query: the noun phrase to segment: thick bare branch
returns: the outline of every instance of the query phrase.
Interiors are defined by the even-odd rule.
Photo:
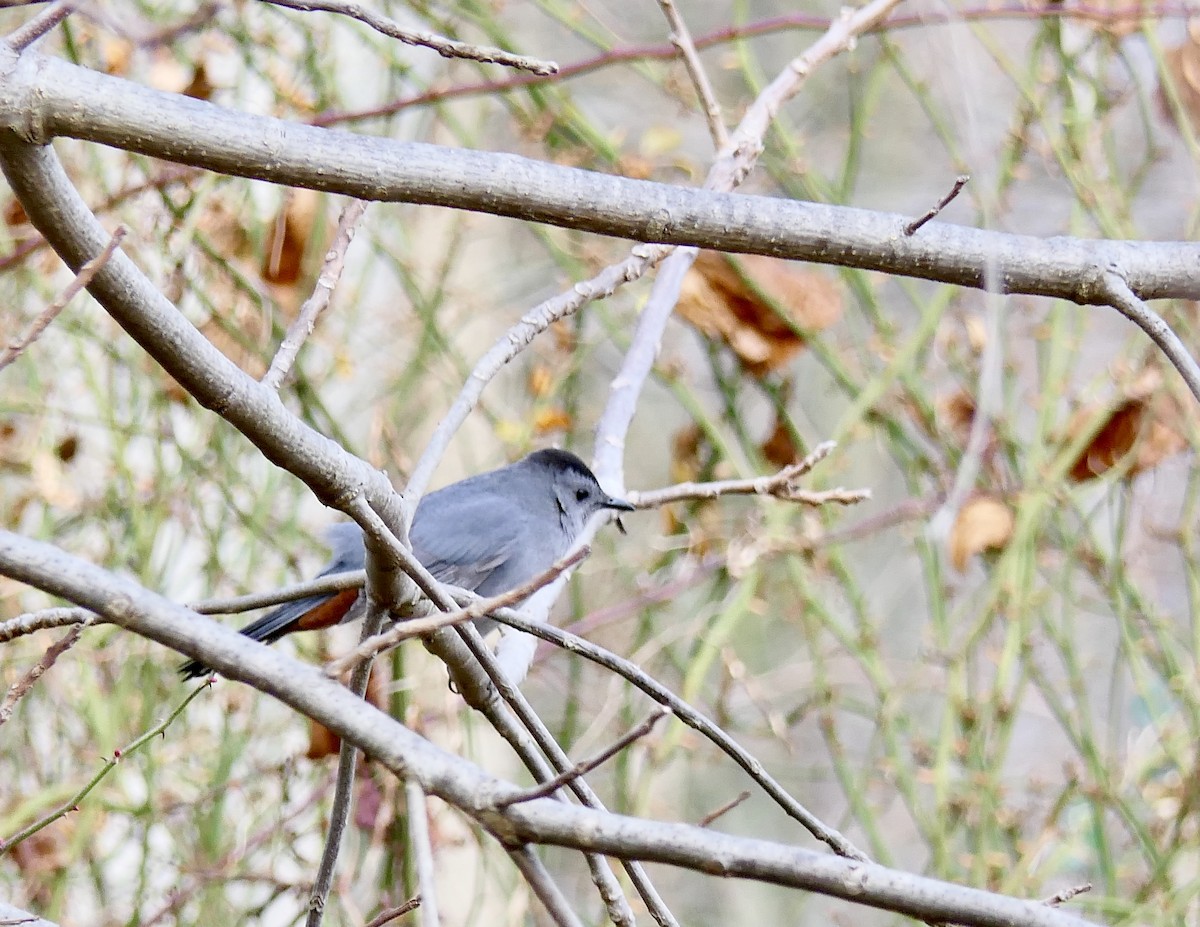
[[[43,143],[60,134],[224,173],[375,200],[449,206],[656,243],[687,245],[849,266],[982,288],[990,262],[1004,291],[1059,297],[1082,304],[1102,302],[1101,279],[1110,263],[1120,267],[1131,290],[1141,298],[1200,298],[1200,246],[1189,242],[1129,242],[1021,236],[932,222],[918,236],[902,236],[910,217],[769,197],[732,195],[604,175],[504,154],[461,150],[361,136],[232,111],[209,103],[153,90],[29,51],[19,57],[6,50],[0,59],[0,121],[28,141]]]
[[[551,799],[540,799],[497,809],[495,801],[520,791],[465,760],[444,752],[312,668],[195,615],[136,584],[44,544],[0,530],[0,573],[99,612],[112,622],[198,660],[275,697],[326,726],[404,779],[415,779],[426,793],[435,795],[478,821],[504,844],[545,843],[605,853],[619,858],[661,862],[725,876],[749,878],[821,893],[930,920],[983,927],[1078,927],[1088,922],[1054,908],[782,844],[727,835],[688,825],[648,821],[571,806]]]

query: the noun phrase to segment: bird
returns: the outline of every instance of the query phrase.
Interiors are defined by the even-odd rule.
[[[593,516],[603,511],[628,512],[636,508],[627,501],[607,494],[585,462],[569,451],[551,448],[538,450],[509,465],[461,480],[425,496],[417,507],[409,534],[414,556],[438,580],[487,597],[509,591],[543,573],[567,553]],[[268,644],[292,632],[324,628],[361,617],[363,596],[358,588],[312,595],[279,606],[240,630],[244,636]],[[328,534],[333,557],[319,577],[364,568],[366,562],[362,530],[352,522],[333,525]],[[179,667],[185,680],[207,674],[209,670],[201,661],[191,660]]]

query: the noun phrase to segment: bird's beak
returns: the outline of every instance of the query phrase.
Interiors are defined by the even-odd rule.
[[[636,510],[636,507],[628,501],[611,496],[607,496],[603,505],[606,508],[621,511],[631,512]]]
[[[606,496],[604,507],[620,512],[631,512],[636,510],[636,507],[628,501],[611,496]],[[619,515],[614,518],[615,523],[622,536],[627,533]]]

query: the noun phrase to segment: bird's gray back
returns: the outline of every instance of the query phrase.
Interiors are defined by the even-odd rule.
[[[531,468],[515,465],[463,480],[429,494],[419,504],[410,533],[414,554],[436,579],[486,595],[495,595],[525,582],[544,571],[565,554],[572,540],[563,530],[548,478]],[[365,554],[361,530],[352,522],[334,524],[326,534],[333,556],[323,575],[365,568]]]

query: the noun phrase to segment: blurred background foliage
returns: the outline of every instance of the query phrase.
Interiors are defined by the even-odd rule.
[[[559,621],[635,661],[719,721],[806,805],[884,864],[1028,898],[1094,882],[1072,907],[1105,923],[1180,924],[1200,917],[1196,745],[1200,740],[1193,406],[1147,341],[1113,312],[1022,297],[995,302],[975,292],[851,271],[706,255],[692,274],[629,438],[628,485],[767,474],[829,438],[840,446],[807,483],[872,488],[869,504],[817,510],[731,497],[628,518],[629,537],[608,533],[559,608]],[[1102,5],[900,7],[896,25],[818,71],[778,119],[746,190],[920,215],[964,172],[973,177],[944,219],[1029,234],[1184,239],[1196,232],[1200,38],[1170,6],[1133,21]],[[404,24],[580,66],[571,77],[539,80],[401,45],[341,16],[297,13],[259,4],[130,3],[69,19],[43,47],[83,65],[230,107],[387,137],[493,150],[668,182],[699,184],[712,155],[708,132],[657,5],[648,2],[374,3]],[[332,517],[229,427],[189,399],[86,297],[80,297],[0,379],[0,514],[4,525],[53,542],[181,601],[267,589],[308,575],[322,560],[321,530]],[[221,681],[110,771],[74,810],[0,858],[0,893],[63,924],[296,923],[320,852],[334,766],[318,731],[255,692]],[[626,253],[628,243],[489,217],[409,206],[371,205],[341,285],[282,392],[312,426],[402,479],[477,357],[530,307]],[[72,176],[108,226],[127,225],[126,249],[201,330],[249,372],[259,376],[313,282],[341,204],[328,197],[215,176],[79,143],[55,143]],[[189,694],[162,648],[104,626],[89,629],[0,728],[0,837],[7,837],[75,795],[116,751],[163,721]],[[555,442],[589,455],[591,432],[649,286],[642,281],[547,332],[496,380],[441,467],[444,483]],[[809,846],[812,841],[707,743],[672,721],[591,777],[614,810],[694,822],[749,789],[750,797],[711,826]],[[731,124],[764,83],[814,38],[838,6],[757,2],[681,4]],[[367,766],[326,923],[359,925],[413,893],[401,789]],[[645,715],[649,703],[620,681],[563,654],[543,649],[526,690],[575,758],[593,753]],[[433,801],[433,835],[447,923],[527,923],[541,917],[496,845]],[[686,923],[892,923],[901,919],[789,891],[652,868],[666,901]],[[442,670],[415,643],[395,654],[373,697],[437,743],[524,782],[512,758],[447,689]],[[8,195],[0,227],[4,340],[21,334],[69,278]],[[972,495],[952,523],[938,522],[980,408],[989,409]],[[550,850],[545,855],[593,924],[603,917],[578,857]],[[62,631],[3,645],[3,685],[12,684]],[[0,579],[0,620],[50,602]],[[354,630],[288,644],[310,660],[342,651]],[[1157,305],[1189,344],[1197,344],[1193,305]],[[979,395],[984,360],[998,363],[997,389]],[[6,31],[30,14],[4,10]]]

